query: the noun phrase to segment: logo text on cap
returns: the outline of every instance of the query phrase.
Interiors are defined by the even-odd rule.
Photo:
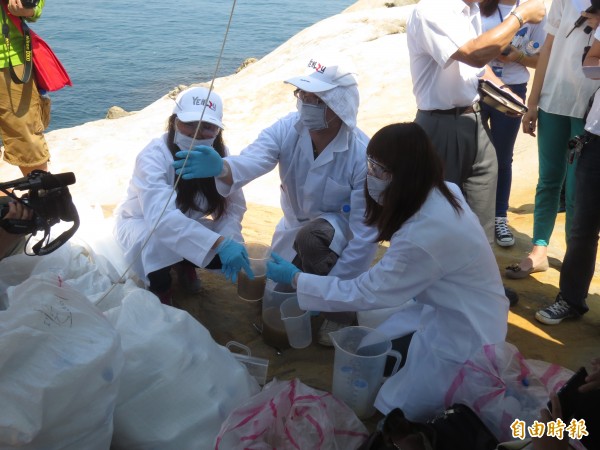
[[[210,100],[206,101],[206,99],[199,97],[192,97],[192,104],[196,106],[204,106],[206,103],[206,107],[214,111],[216,111],[216,104]]]
[[[318,62],[311,59],[308,64],[308,67],[312,69],[315,69],[315,71],[323,74],[327,67],[325,66],[323,66],[319,63]]]

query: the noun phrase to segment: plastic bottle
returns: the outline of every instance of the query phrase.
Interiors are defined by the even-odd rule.
[[[529,41],[526,45],[523,51],[527,54],[525,55],[531,56],[537,54],[540,50],[540,46],[539,42],[535,41]]]

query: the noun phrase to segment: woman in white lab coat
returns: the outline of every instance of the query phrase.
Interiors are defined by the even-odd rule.
[[[219,96],[205,88],[199,87],[186,90],[179,94],[172,114],[169,118],[167,132],[149,143],[137,156],[134,171],[129,185],[126,200],[116,209],[115,237],[124,250],[126,260],[133,265],[133,270],[164,303],[171,304],[171,269],[175,268],[180,283],[188,292],[197,292],[200,288],[195,267],[204,267],[222,270],[228,278],[235,279],[240,268],[249,269],[247,252],[242,244],[241,222],[246,209],[245,201],[241,190],[226,198],[217,193],[214,178],[194,179],[181,179],[173,192],[177,175],[184,163],[187,151],[211,147],[224,157],[228,154],[222,135],[222,102]]]
[[[422,305],[422,311],[402,369],[386,381],[379,392],[375,405],[383,414],[398,406],[410,420],[425,420],[444,410],[444,396],[462,364],[484,345],[505,341],[509,303],[505,295],[495,259],[479,221],[469,208],[458,187],[453,184],[444,182],[442,164],[424,130],[414,122],[386,126],[374,135],[367,148],[368,159],[366,224],[378,227],[378,242],[389,241],[389,248],[380,261],[369,270],[353,279],[344,280],[331,276],[324,277],[303,273],[275,254],[268,264],[267,277],[279,282],[288,282],[296,286],[300,307],[306,310],[339,311],[363,311],[397,306],[412,300]],[[403,310],[388,319],[385,328],[389,329],[403,321]]]

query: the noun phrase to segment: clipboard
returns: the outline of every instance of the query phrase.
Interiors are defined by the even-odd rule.
[[[479,92],[482,102],[495,109],[506,114],[511,114],[524,115],[528,110],[527,106],[517,98],[499,87],[499,86],[489,80],[479,79]]]

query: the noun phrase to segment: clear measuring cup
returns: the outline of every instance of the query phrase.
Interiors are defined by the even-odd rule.
[[[245,244],[248,254],[251,268],[254,275],[254,279],[250,280],[244,271],[240,270],[238,274],[238,278],[237,293],[240,298],[247,301],[258,301],[262,299],[264,293],[266,278],[266,262],[270,259],[271,250],[270,246],[255,242],[249,242]]]
[[[329,333],[335,348],[334,361],[332,392],[335,397],[345,402],[357,415],[361,419],[367,419],[375,413],[374,401],[381,385],[387,356],[391,356],[397,359],[391,374],[397,373],[402,357],[399,352],[392,350],[391,340],[384,334],[371,328],[358,326],[351,326]]]
[[[312,341],[312,333],[310,316],[310,312],[300,309],[296,295],[283,301],[280,307],[281,314],[281,318],[284,324],[287,334],[289,345],[293,348],[301,349],[310,345]]]
[[[263,340],[266,344],[279,350],[281,350],[289,347],[287,334],[283,320],[281,318],[281,313],[280,308],[283,301],[296,295],[295,291],[290,286],[284,285],[279,285],[271,280],[267,280],[262,303],[262,336]]]

